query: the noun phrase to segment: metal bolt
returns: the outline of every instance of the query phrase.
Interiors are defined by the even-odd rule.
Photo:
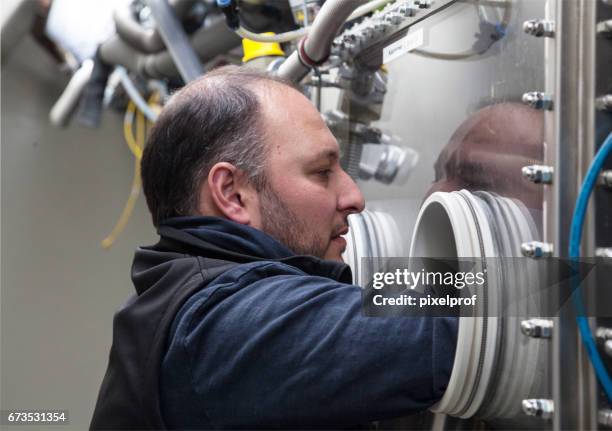
[[[553,244],[549,243],[545,243],[537,241],[532,241],[521,244],[521,252],[523,256],[533,258],[535,259],[544,257],[548,257],[552,256],[553,252]]]
[[[612,340],[607,340],[604,344],[604,350],[607,355],[611,357],[612,357]]]
[[[537,37],[554,37],[555,31],[555,23],[554,21],[539,19],[535,19],[523,22],[523,28],[524,32],[530,35]]]
[[[612,37],[612,20],[607,20],[605,21],[599,22],[596,27],[596,33],[605,37]]]
[[[356,35],[352,34],[344,34],[342,37],[342,41],[346,43],[351,43],[355,42],[357,38]]]
[[[528,92],[523,94],[522,98],[522,102],[531,107],[535,109],[548,110],[553,110],[553,98],[551,95],[541,92],[534,91],[532,92]]]
[[[415,3],[420,9],[429,8],[431,5],[431,0],[416,0]]]
[[[606,352],[606,355],[612,357],[612,340],[607,340],[604,344],[604,352]]]
[[[607,355],[608,356],[612,358],[612,340],[607,340],[604,344],[604,350]]]
[[[602,327],[598,327],[596,330],[596,338],[599,340],[604,341],[612,339],[612,328]]]
[[[596,98],[595,102],[596,106],[597,109],[603,111],[608,111],[612,110],[612,94],[607,94],[609,95],[604,95],[597,98]]]
[[[603,426],[606,427],[612,427],[612,410],[610,409],[602,409],[598,411],[598,423]]]
[[[389,24],[385,22],[379,21],[374,24],[374,27],[375,31],[379,32],[384,34],[389,28],[390,26]]]
[[[600,173],[598,180],[599,178],[599,184],[607,188],[608,188],[612,189],[612,170],[605,170]]]
[[[366,38],[368,39],[372,37],[374,34],[374,29],[368,26],[369,27],[364,27],[361,31],[362,35]]]
[[[398,8],[398,12],[402,15],[406,17],[411,17],[415,15],[417,11],[417,8],[413,7],[413,4],[403,4]]]
[[[387,14],[384,19],[388,22],[394,25],[396,25],[400,24],[402,20],[402,16],[396,13],[389,13],[391,14]]]
[[[525,335],[534,338],[552,338],[553,323],[554,322],[550,320],[533,318],[534,319],[525,320],[521,322],[521,332]]]
[[[551,418],[554,411],[554,404],[552,400],[546,399],[526,399],[522,401],[522,409],[525,414],[529,416],[541,417],[545,419]]]
[[[612,247],[600,247],[595,249],[595,256],[597,257],[608,258],[612,258]]]
[[[552,166],[538,165],[530,165],[528,166],[524,166],[521,171],[522,175],[527,179],[537,184],[551,184],[553,180],[554,169]]]

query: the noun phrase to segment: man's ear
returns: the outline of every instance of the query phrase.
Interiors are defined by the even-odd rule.
[[[247,225],[251,224],[251,216],[247,210],[244,200],[245,198],[244,194],[249,192],[245,189],[248,185],[244,173],[239,169],[230,163],[224,162],[218,162],[210,169],[207,180],[209,198],[214,207],[216,213],[235,222]]]

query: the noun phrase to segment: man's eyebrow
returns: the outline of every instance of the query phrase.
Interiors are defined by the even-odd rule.
[[[310,163],[315,163],[320,161],[322,160],[326,160],[335,161],[339,159],[339,151],[336,149],[327,149],[329,150],[324,150],[318,153],[310,159]]]

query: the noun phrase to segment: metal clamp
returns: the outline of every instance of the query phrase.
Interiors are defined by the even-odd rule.
[[[546,399],[526,399],[522,401],[522,409],[525,414],[529,416],[538,417],[545,419],[549,419],[552,417],[554,410],[554,404],[552,400]]]
[[[535,19],[523,22],[523,28],[524,32],[530,35],[537,37],[554,37],[555,33],[555,22],[553,21],[541,19]]]
[[[553,330],[553,321],[544,319],[533,318],[521,322],[521,332],[525,335],[534,338],[551,338]]]

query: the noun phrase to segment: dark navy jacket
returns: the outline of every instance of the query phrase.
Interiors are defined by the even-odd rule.
[[[226,428],[341,428],[379,419],[401,416],[426,409],[442,397],[450,376],[455,350],[457,323],[453,318],[365,317],[361,312],[361,289],[351,284],[350,270],[347,265],[306,256],[298,256],[259,230],[210,216],[171,219],[159,228],[160,244],[137,250],[132,275],[138,294],[115,316],[112,353],[91,425],[94,429],[157,428],[205,429]]]

